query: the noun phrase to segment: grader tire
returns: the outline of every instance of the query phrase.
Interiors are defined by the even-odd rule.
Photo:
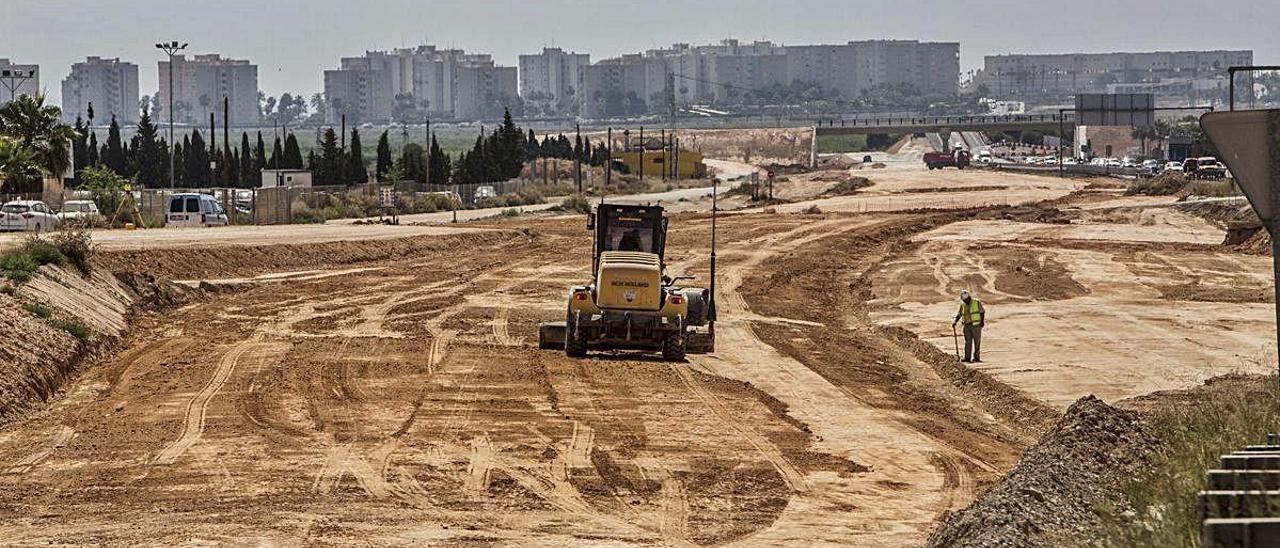
[[[686,351],[683,337],[677,334],[670,334],[663,340],[662,351],[663,359],[667,361],[684,361],[686,358]]]
[[[565,352],[567,357],[574,358],[585,358],[587,355],[587,343],[585,339],[581,337],[576,327],[576,323],[572,317],[567,318],[565,337]]]

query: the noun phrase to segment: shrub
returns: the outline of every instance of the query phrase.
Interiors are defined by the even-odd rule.
[[[67,332],[80,341],[85,342],[88,340],[90,333],[87,327],[80,323],[74,321],[58,319],[48,319],[48,323],[53,326],[63,330]]]
[[[22,284],[28,282],[38,270],[40,265],[31,257],[20,250],[12,250],[0,256],[0,276],[7,278],[16,284]]]
[[[30,257],[37,265],[56,264],[60,265],[65,263],[67,259],[53,242],[44,239],[38,236],[31,236],[24,241],[20,249],[20,252]]]
[[[1174,172],[1164,172],[1151,178],[1140,179],[1131,184],[1126,191],[1126,195],[1137,195],[1164,196],[1177,194],[1190,182],[1182,173]]]
[[[560,211],[587,214],[591,212],[591,202],[578,193],[565,198],[557,208]]]
[[[803,212],[806,214],[821,214],[822,212],[820,208],[816,204],[806,208]]]
[[[25,303],[22,307],[34,316],[43,319],[48,319],[52,317],[52,312],[48,307],[38,303]]]
[[[90,260],[96,252],[90,232],[82,228],[74,228],[56,232],[52,238],[52,242],[57,251],[68,261],[84,274],[88,274],[91,270]]]
[[[520,215],[521,211],[516,208],[509,208],[502,211],[502,216],[507,217],[516,217]]]
[[[842,196],[855,194],[860,189],[872,186],[872,182],[868,179],[864,177],[852,177],[852,178],[841,181],[825,192],[826,195]]]

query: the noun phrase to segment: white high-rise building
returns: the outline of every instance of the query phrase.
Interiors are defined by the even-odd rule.
[[[911,40],[882,40],[858,41],[839,44],[786,46],[764,41],[745,43],[730,39],[713,45],[693,46],[682,44],[601,61],[585,69],[581,113],[587,116],[635,114],[635,106],[640,105],[652,112],[665,112],[668,106],[654,103],[668,97],[666,87],[672,85],[675,103],[682,105],[715,103],[730,104],[747,100],[755,93],[768,93],[797,84],[813,85],[825,96],[852,99],[881,84],[907,84],[920,93],[955,94],[959,85],[959,44],[952,42],[922,42]]]
[[[590,64],[590,54],[566,52],[559,48],[544,48],[540,54],[521,55],[519,61],[519,92],[526,105],[537,105],[543,112],[577,113],[581,100],[580,93],[584,87],[586,69]]]
[[[340,69],[326,72],[326,121],[334,124],[346,113],[349,123],[355,118],[362,122],[384,121],[390,118],[398,103],[406,103],[436,119],[467,119],[490,118],[501,114],[501,108],[517,97],[517,71],[515,67],[497,66],[488,54],[469,54],[462,50],[446,49],[425,45],[388,51],[371,51],[358,58],[344,58]]]
[[[174,120],[179,123],[202,125],[207,123],[211,112],[221,124],[224,97],[230,102],[229,116],[230,124],[238,126],[251,126],[259,124],[258,77],[258,67],[247,60],[226,59],[217,54],[201,54],[189,59],[184,55],[174,57]],[[163,60],[158,63],[160,84],[158,92],[160,112],[156,120],[166,122],[170,119],[169,106],[169,60]]]
[[[24,95],[35,96],[40,93],[40,73],[38,65],[15,63],[6,58],[0,58],[0,78],[0,82],[3,86],[0,90],[0,105],[6,104],[13,98]],[[8,88],[13,85],[13,90]],[[3,76],[6,72],[9,76]]]
[[[73,64],[70,74],[62,82],[62,100],[63,118],[69,123],[79,116],[86,119],[89,105],[93,106],[96,124],[106,124],[114,116],[119,123],[126,125],[136,124],[140,118],[138,66],[115,58],[88,57],[85,61]]]

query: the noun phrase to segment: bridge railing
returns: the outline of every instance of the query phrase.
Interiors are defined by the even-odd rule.
[[[1075,119],[1073,115],[1048,114],[992,115],[933,116],[906,116],[841,119],[820,119],[815,122],[815,127],[893,127],[987,125],[993,125],[1017,123],[1046,123],[1071,122]]]

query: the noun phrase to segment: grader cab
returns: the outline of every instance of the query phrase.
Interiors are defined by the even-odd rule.
[[[539,333],[540,348],[563,349],[569,357],[585,357],[588,351],[623,349],[661,352],[665,360],[682,360],[686,353],[711,352],[714,348],[714,299],[710,289],[680,286],[681,281],[692,280],[692,276],[667,276],[665,250],[668,221],[660,206],[600,204],[588,220],[588,229],[594,231],[592,283],[569,288],[565,321],[542,324]]]

